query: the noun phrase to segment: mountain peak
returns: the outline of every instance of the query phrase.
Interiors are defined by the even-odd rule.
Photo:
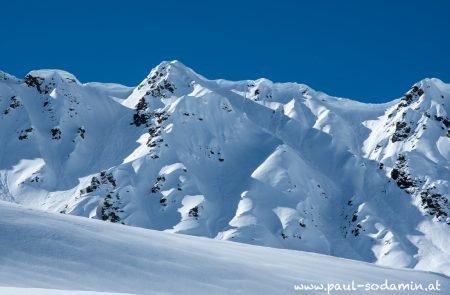
[[[68,72],[62,70],[50,69],[44,69],[40,70],[34,70],[30,72],[25,76],[24,83],[30,87],[34,88],[40,93],[48,94],[59,85],[70,84],[75,84],[79,85],[81,84],[74,75]]]
[[[152,69],[148,76],[136,87],[131,96],[126,103],[126,105],[133,106],[143,97],[150,96],[157,98],[166,98],[175,95],[185,94],[185,90],[190,87],[194,81],[204,79],[182,63],[176,60],[171,61],[164,61]]]
[[[24,80],[16,82],[0,81],[0,137],[6,144],[0,145],[0,199],[16,202],[32,207],[142,227],[297,250],[305,250],[368,261],[390,266],[418,267],[450,273],[449,264],[441,263],[450,253],[442,241],[449,238],[447,225],[450,221],[450,120],[447,99],[450,95],[449,86],[437,79],[425,79],[417,83],[400,99],[387,104],[372,105],[336,98],[297,83],[274,83],[266,79],[237,81],[207,80],[178,61],[165,61],[156,66],[135,90],[97,83],[81,85],[71,73],[55,70],[31,71]],[[426,263],[432,259],[436,264]]]
[[[173,60],[171,61],[164,61],[162,62],[154,68],[153,68],[147,78],[150,77],[155,76],[155,74],[162,76],[161,73],[167,73],[168,75],[167,77],[173,80],[181,80],[190,82],[194,80],[208,80],[202,76],[198,74],[189,67],[184,64],[178,60]]]
[[[63,82],[75,83],[80,84],[80,83],[76,77],[72,74],[68,72],[63,70],[53,69],[43,69],[39,70],[34,70],[29,72],[25,77],[30,76],[38,78],[41,78],[45,80],[53,80],[57,81],[59,80]]]

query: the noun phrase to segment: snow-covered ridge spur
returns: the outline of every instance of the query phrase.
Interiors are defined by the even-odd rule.
[[[67,72],[55,70],[32,71],[23,80],[0,72],[0,171],[0,199],[54,212],[88,217],[140,227],[281,248],[310,251],[397,267],[406,267],[450,273],[449,181],[450,177],[450,86],[437,79],[425,79],[415,84],[401,98],[385,104],[367,104],[331,96],[297,83],[274,83],[265,79],[240,81],[208,80],[177,61],[160,63],[135,89],[115,84],[89,83],[83,84]]]

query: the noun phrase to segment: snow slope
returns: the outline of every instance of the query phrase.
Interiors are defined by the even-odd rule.
[[[208,80],[177,61],[160,63],[135,89],[115,84],[81,83],[71,73],[55,70],[33,71],[22,80],[0,72],[0,199],[30,207],[146,228],[273,247],[309,251],[365,261],[387,266],[413,268],[450,274],[450,205],[448,200],[450,173],[450,86],[437,79],[425,79],[417,83],[402,97],[389,103],[374,105],[333,97],[297,83],[274,83],[265,79],[241,81]]]
[[[3,295],[23,295],[27,294],[40,295],[128,295],[130,294],[120,293],[104,292],[86,291],[64,290],[53,289],[33,288],[9,287],[0,287],[0,293]]]
[[[441,292],[417,292],[413,294],[443,294],[450,289],[450,278],[441,275],[411,270],[398,270],[381,267],[366,263],[310,253],[256,246],[148,230],[28,209],[0,201],[0,227],[2,234],[0,249],[0,291],[10,294],[84,294],[66,290],[101,292],[117,292],[138,294],[302,294],[294,289],[294,284],[349,283],[352,279],[357,283],[382,283],[387,279],[392,283],[422,283],[426,285],[439,281]],[[312,292],[306,294],[327,294],[322,291]],[[393,294],[389,292],[374,292],[371,294]],[[90,292],[85,295],[98,295]],[[39,290],[25,288],[44,288]]]

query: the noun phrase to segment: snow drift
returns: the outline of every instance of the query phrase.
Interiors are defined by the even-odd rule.
[[[0,247],[0,291],[4,294],[54,294],[58,295],[75,294],[84,295],[73,291],[91,291],[85,295],[98,295],[90,292],[117,292],[135,294],[305,294],[294,290],[294,285],[307,284],[350,283],[353,279],[357,284],[376,283],[381,284],[387,279],[392,283],[421,283],[425,286],[438,282],[442,293],[450,289],[450,280],[446,276],[410,270],[396,270],[365,263],[311,253],[262,247],[167,233],[106,223],[99,221],[27,209],[0,201],[0,227],[2,235]],[[327,294],[322,291],[309,291],[306,294]],[[374,292],[373,294],[392,294],[392,292]],[[434,294],[420,291],[413,294]]]

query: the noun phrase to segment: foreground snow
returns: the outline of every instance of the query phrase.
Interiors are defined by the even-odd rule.
[[[348,283],[354,280],[358,283],[382,283],[386,279],[394,283],[407,283],[412,282],[428,284],[439,280],[442,292],[450,290],[450,281],[448,277],[419,271],[391,269],[360,262],[305,252],[277,249],[161,232],[106,223],[95,220],[49,213],[24,208],[0,201],[0,229],[1,233],[0,254],[0,294],[101,295],[93,293],[76,293],[69,290],[145,294],[303,294],[294,290],[294,285],[304,283]],[[305,294],[326,294],[322,291],[309,292]],[[389,292],[375,292],[372,294],[393,294]],[[413,294],[426,294],[426,292],[416,292]],[[25,288],[44,288],[38,290]]]
[[[37,295],[130,295],[123,293],[99,292],[87,291],[63,290],[52,289],[32,288],[8,287],[0,287],[0,294],[5,295],[24,295],[28,294]]]

